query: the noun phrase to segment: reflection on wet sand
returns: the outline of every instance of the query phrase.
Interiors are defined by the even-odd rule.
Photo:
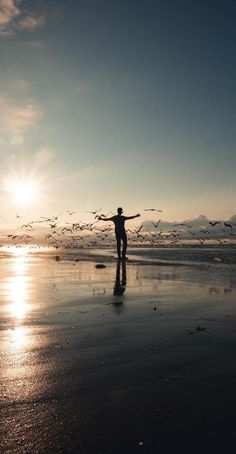
[[[118,261],[117,264],[116,273],[116,277],[114,289],[113,295],[120,296],[124,294],[126,289],[127,280],[126,275],[126,262],[124,261]],[[121,274],[121,267],[122,269],[122,277]]]
[[[148,441],[150,434],[156,440],[157,428],[166,441],[166,428],[175,426],[177,414],[183,419],[182,436],[185,444],[186,438],[186,427],[191,430],[196,420],[191,420],[192,410],[185,406],[190,402],[200,422],[202,414],[201,398],[209,399],[208,407],[227,414],[229,398],[234,394],[234,367],[232,361],[235,339],[235,275],[226,271],[182,267],[159,267],[138,265],[128,262],[108,263],[106,269],[95,269],[94,262],[56,261],[52,259],[33,258],[29,255],[8,256],[1,261],[0,297],[1,425],[0,452],[18,453],[31,452],[70,452],[72,439],[74,452],[83,452],[87,454],[94,452],[122,452],[122,444],[115,450],[117,437],[111,442],[110,433],[116,433],[117,425],[121,428],[121,441],[125,446],[130,433],[130,421],[135,421],[135,436],[145,430],[144,435]],[[218,387],[211,398],[208,385],[212,380]],[[229,390],[228,396],[216,401],[215,395],[224,396],[225,390]],[[196,377],[199,377],[199,393],[196,397]],[[211,421],[213,411],[204,421]],[[223,381],[219,374],[222,369],[224,373]],[[144,427],[147,415],[151,418]],[[216,427],[219,422],[216,412]],[[214,382],[217,373],[219,380]],[[233,420],[231,415],[227,423]]]
[[[17,363],[17,355],[18,355],[28,349],[32,344],[33,339],[31,335],[32,329],[31,327],[25,325],[25,318],[30,310],[30,279],[29,273],[30,265],[29,257],[22,249],[21,251],[17,251],[9,257],[2,286],[1,287],[1,312],[3,313],[3,317],[7,322],[8,329],[5,331],[4,340],[4,352],[9,353],[14,362],[15,366]]]
[[[32,342],[30,342],[29,334],[29,328],[24,326],[17,326],[12,329],[8,331],[8,338],[6,344],[7,349],[16,351],[23,350],[27,347],[31,346]]]
[[[34,386],[32,381],[31,385],[25,383],[25,378],[27,374],[32,376],[35,372],[34,367],[31,366],[30,361],[31,350],[35,340],[32,327],[25,326],[25,318],[30,309],[29,280],[28,272],[29,270],[29,257],[24,254],[17,254],[11,258],[9,262],[8,275],[2,289],[3,298],[6,303],[3,308],[4,314],[8,317],[8,328],[4,333],[2,341],[1,349],[3,353],[1,362],[3,379],[6,383],[4,396],[6,400],[10,399],[21,400],[26,396],[32,394]]]
[[[11,275],[6,282],[5,291],[6,298],[8,302],[8,311],[10,315],[16,319],[20,319],[24,317],[29,310],[29,305],[28,301],[29,297],[28,293],[29,287],[29,278],[27,275],[28,267],[28,263],[27,256],[23,255],[15,256],[15,260],[11,262]]]

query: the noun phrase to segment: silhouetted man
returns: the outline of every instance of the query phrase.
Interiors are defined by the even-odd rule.
[[[126,255],[127,245],[127,237],[125,229],[125,221],[128,220],[133,219],[140,216],[140,214],[137,214],[133,216],[122,216],[123,210],[120,206],[118,209],[117,207],[117,215],[107,218],[101,216],[97,219],[107,221],[113,221],[115,225],[115,231],[117,246],[117,251],[118,259],[122,259],[125,260],[127,259]],[[123,244],[122,257],[121,255],[121,240]]]

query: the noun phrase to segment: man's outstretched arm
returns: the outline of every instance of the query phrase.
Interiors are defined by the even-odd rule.
[[[110,218],[100,216],[99,215],[98,220],[107,221],[112,221],[113,219],[113,217],[108,217]]]
[[[125,220],[129,220],[133,219],[137,217],[140,217],[140,214],[137,214],[132,216],[127,216],[126,215]]]

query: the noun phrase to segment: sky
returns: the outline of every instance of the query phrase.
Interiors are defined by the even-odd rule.
[[[86,221],[86,211],[101,208],[105,212],[122,206],[128,215],[142,213],[145,208],[154,207],[163,210],[162,218],[167,221],[196,218],[201,213],[212,219],[228,219],[235,214],[236,121],[236,60],[235,56],[236,30],[235,25],[236,1],[198,0],[118,0],[0,0],[0,155],[1,159],[0,178],[1,182],[0,215],[5,219],[15,219],[17,213],[30,217],[57,215],[67,210],[78,210]],[[37,186],[36,197],[25,206],[16,197],[18,181],[30,181]]]

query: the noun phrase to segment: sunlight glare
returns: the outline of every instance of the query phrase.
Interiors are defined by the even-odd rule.
[[[27,304],[28,296],[28,278],[26,273],[28,266],[28,261],[26,255],[20,255],[16,256],[12,262],[11,268],[14,276],[9,277],[7,287],[7,298],[10,302],[9,307],[9,311],[12,316],[16,319],[20,319],[24,318],[29,309],[29,305]]]
[[[28,310],[28,306],[26,302],[27,298],[27,284],[25,276],[16,276],[9,282],[8,291],[8,295],[11,302],[9,309],[12,316],[18,319],[23,318],[26,314]]]
[[[18,326],[11,330],[10,331],[10,340],[9,338],[11,348],[14,350],[17,349],[21,349],[26,347],[29,343],[29,338],[28,334],[29,328],[22,326]]]
[[[38,185],[33,181],[28,179],[28,180],[21,181],[17,180],[13,181],[9,181],[7,184],[7,189],[11,196],[14,201],[19,205],[23,206],[30,205],[38,196]]]

